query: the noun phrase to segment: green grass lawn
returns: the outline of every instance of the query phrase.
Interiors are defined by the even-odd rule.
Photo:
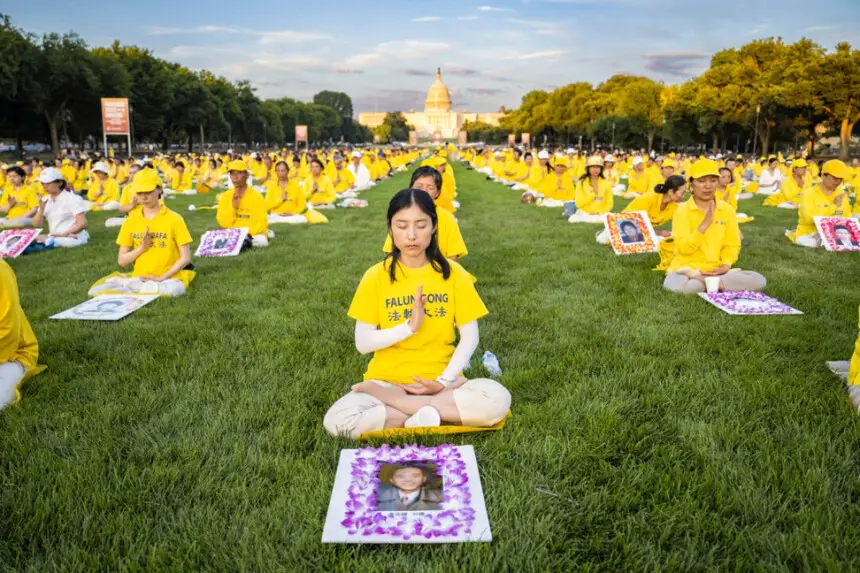
[[[44,572],[55,570],[369,571],[776,570],[857,570],[860,566],[860,418],[849,409],[840,382],[824,368],[824,361],[849,358],[857,333],[860,257],[790,246],[782,232],[795,224],[796,212],[757,207],[761,200],[741,201],[741,209],[758,218],[741,229],[752,244],[741,252],[740,266],[762,272],[770,281],[767,292],[805,312],[803,316],[731,317],[698,298],[664,293],[656,255],[620,257],[594,242],[595,225],[569,225],[558,210],[519,205],[519,194],[458,166],[459,222],[471,253],[464,260],[489,308],[472,376],[484,374],[478,355],[491,348],[506,371],[500,380],[512,391],[514,416],[501,432],[421,440],[429,445],[451,441],[475,446],[495,541],[491,543],[436,546],[323,546],[320,539],[340,449],[355,444],[327,436],[320,422],[328,406],[360,378],[367,361],[353,347],[353,324],[345,312],[363,271],[380,259],[388,197],[408,183],[405,173],[365,194],[370,208],[328,212],[330,225],[276,227],[271,247],[228,259],[196,260],[198,277],[180,300],[159,300],[117,323],[51,321],[47,317],[85,300],[89,285],[116,268],[115,229],[104,229],[105,214],[91,214],[91,244],[81,249],[49,251],[11,261],[20,282],[22,302],[41,344],[41,359],[50,369],[25,387],[22,404],[0,412],[0,569]],[[216,225],[214,211],[187,212],[187,204],[215,202],[213,195],[168,200],[185,218],[195,238]]]

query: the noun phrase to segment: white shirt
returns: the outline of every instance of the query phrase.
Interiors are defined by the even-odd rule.
[[[367,167],[360,162],[357,169],[355,164],[351,162],[347,168],[354,175],[355,181],[354,186],[359,189],[367,186],[371,182],[370,173]]]
[[[419,489],[410,494],[405,494],[401,492],[399,493],[401,504],[405,507],[407,507],[416,501],[417,501],[421,494],[421,490]]]
[[[49,228],[49,234],[56,235],[65,233],[74,226],[76,215],[87,212],[87,207],[84,201],[80,196],[68,191],[63,191],[57,195],[56,199],[49,195],[45,200],[44,216]]]
[[[779,188],[780,184],[784,178],[781,171],[777,170],[772,174],[769,169],[764,169],[759,179],[759,191],[775,191]]]

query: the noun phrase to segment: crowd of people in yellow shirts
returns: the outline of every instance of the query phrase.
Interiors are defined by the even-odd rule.
[[[485,429],[503,423],[510,405],[510,393],[494,379],[465,380],[460,373],[478,345],[477,320],[487,312],[475,289],[475,279],[458,264],[468,252],[455,215],[459,206],[450,153],[486,176],[522,192],[523,202],[563,208],[570,223],[601,223],[615,205],[615,196],[632,199],[624,211],[645,211],[658,231],[665,289],[680,293],[704,293],[706,277],[719,277],[721,290],[762,290],[767,282],[761,274],[735,267],[743,245],[739,222],[746,218],[737,212],[739,198],[763,196],[767,206],[799,209],[799,224],[788,238],[800,246],[815,246],[813,216],[852,216],[850,197],[860,170],[834,159],[817,165],[800,158],[772,156],[755,163],[744,157],[695,157],[684,154],[657,157],[635,153],[525,152],[516,148],[495,150],[447,147],[434,150],[413,173],[409,187],[394,196],[387,211],[388,237],[382,248],[387,257],[365,273],[348,313],[356,322],[356,348],[375,355],[362,382],[329,409],[323,424],[330,433],[360,437],[392,429],[453,424]],[[210,156],[159,156],[135,162],[116,160],[62,160],[52,167],[28,163],[5,168],[2,200],[6,226],[48,225],[49,231],[39,238],[37,249],[85,244],[88,210],[117,210],[126,216],[107,220],[118,227],[119,266],[133,265],[132,273],[115,273],[95,283],[88,293],[151,293],[181,296],[195,276],[190,250],[191,238],[182,216],[168,208],[164,198],[174,194],[206,194],[220,189],[213,207],[221,228],[248,228],[252,246],[264,247],[272,237],[268,224],[324,222],[320,209],[356,205],[359,193],[421,158],[418,149],[347,151],[332,149],[316,153],[232,153]],[[37,368],[38,347],[18,301],[16,288],[8,287],[0,299],[6,311],[0,318],[6,329],[0,351],[0,405],[12,401],[19,383]],[[860,340],[851,367],[851,383],[860,384]],[[0,272],[4,286],[16,283],[10,267],[2,262]],[[607,243],[607,236],[598,232],[597,242]]]

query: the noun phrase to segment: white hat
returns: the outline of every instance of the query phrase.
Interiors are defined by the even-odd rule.
[[[61,172],[57,169],[53,167],[49,167],[42,170],[40,174],[39,179],[40,183],[44,184],[64,180],[64,177]]]
[[[549,153],[547,151],[543,150],[538,153],[538,159],[543,159],[548,160],[550,157]]]
[[[354,158],[359,158],[363,157],[363,156],[362,152],[358,151],[353,151],[351,155]]]
[[[635,156],[632,161],[632,165],[635,167],[636,166],[644,163],[644,160],[639,156]]]
[[[499,151],[496,151],[494,154],[494,156],[499,157],[503,156],[501,155],[503,154]]]
[[[575,154],[576,152],[577,151],[573,148],[567,148],[565,152],[565,153],[570,154]]]
[[[615,162],[615,159],[613,155],[611,154],[607,154],[604,159],[604,162]]]
[[[103,162],[96,162],[94,166],[92,167],[91,172],[100,172],[109,175],[110,171],[107,165]]]

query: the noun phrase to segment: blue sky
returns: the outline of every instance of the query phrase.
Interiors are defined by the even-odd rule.
[[[831,49],[840,40],[860,46],[860,0],[721,0],[717,3],[688,0],[402,0],[300,2],[279,0],[183,2],[152,0],[137,4],[115,1],[14,0],[11,9],[0,0],[0,11],[9,14],[16,25],[35,33],[75,30],[91,45],[106,45],[115,39],[151,49],[157,55],[195,69],[205,68],[233,80],[249,79],[262,97],[289,96],[306,101],[321,89],[344,91],[352,97],[356,111],[421,109],[437,66],[441,66],[457,110],[496,111],[502,105],[516,108],[522,95],[533,89],[551,89],[575,81],[601,82],[615,73],[635,73],[670,83],[680,82],[707,68],[709,56],[719,49],[741,45],[757,37],[780,36],[790,42],[805,36]]]

